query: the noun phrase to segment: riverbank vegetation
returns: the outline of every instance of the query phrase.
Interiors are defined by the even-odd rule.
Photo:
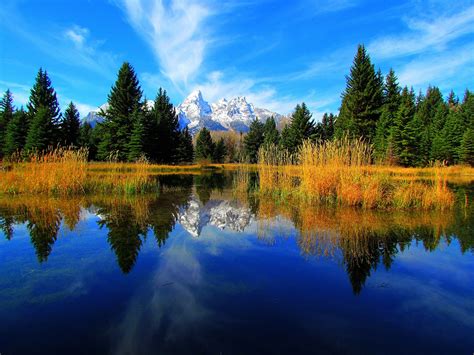
[[[377,71],[364,47],[360,45],[355,56],[342,97],[340,112],[323,114],[321,122],[315,122],[305,103],[298,104],[284,126],[272,117],[263,122],[257,119],[252,122],[248,132],[212,132],[204,127],[193,137],[188,128],[180,126],[179,117],[165,90],[159,88],[152,106],[146,103],[136,73],[129,63],[123,64],[108,96],[107,105],[99,113],[103,120],[93,127],[89,122],[81,123],[77,109],[73,103],[62,113],[51,81],[46,71],[39,69],[26,109],[15,109],[12,93],[8,89],[0,103],[0,155],[2,159],[0,177],[0,193],[7,194],[35,193],[65,195],[96,193],[134,194],[152,191],[157,187],[153,175],[174,172],[198,172],[204,169],[234,168],[242,170],[235,187],[245,184],[247,169],[258,170],[258,193],[280,199],[292,198],[332,204],[377,209],[397,208],[446,209],[454,204],[454,196],[448,185],[449,180],[472,182],[474,159],[474,94],[467,90],[461,102],[452,91],[445,100],[439,89],[430,86],[424,94],[415,95],[413,88],[400,87],[393,69],[384,77]],[[224,165],[237,162],[242,165]]]

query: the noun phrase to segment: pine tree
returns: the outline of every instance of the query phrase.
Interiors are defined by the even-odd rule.
[[[10,121],[12,120],[14,111],[13,98],[10,90],[8,88],[0,102],[0,159],[3,155],[3,153],[5,142],[7,127]]]
[[[172,163],[177,161],[179,138],[180,138],[178,117],[176,113],[175,109],[167,95],[166,90],[160,88],[155,99],[154,106],[151,112],[152,119],[157,130],[154,133],[154,141],[152,145],[151,159],[161,163]]]
[[[48,76],[47,72],[40,69],[37,75],[35,83],[30,92],[29,101],[27,105],[30,124],[30,129],[35,129],[35,132],[28,132],[29,140],[27,139],[26,149],[36,149],[41,150],[50,146],[54,146],[60,142],[60,123],[61,117],[59,105],[55,91]]]
[[[462,138],[461,143],[459,148],[459,152],[460,162],[474,166],[474,130],[471,125],[471,128],[468,128],[465,132]]]
[[[400,102],[400,88],[398,84],[398,80],[393,70],[391,69],[386,77],[383,92],[383,104],[380,118],[376,125],[376,130],[374,140],[374,146],[376,158],[382,161],[386,159],[389,148],[389,137],[391,129],[394,124],[395,118],[397,114]]]
[[[250,123],[249,131],[244,138],[244,151],[247,158],[250,163],[257,163],[258,159],[258,152],[261,146],[264,142],[264,124],[256,118]]]
[[[265,146],[272,145],[278,145],[280,142],[280,135],[276,127],[276,123],[274,118],[272,115],[271,117],[267,119],[264,125],[263,132],[264,138],[263,143]]]
[[[342,96],[342,102],[339,116],[336,125],[337,136],[340,137],[347,133],[352,136],[357,137],[363,137],[372,142],[375,135],[376,125],[379,119],[383,102],[383,97],[382,93],[383,85],[383,80],[380,71],[376,73],[373,65],[363,45],[359,45],[350,71],[350,75],[346,77],[346,88]]]
[[[52,133],[52,129],[50,111],[47,107],[40,107],[37,111],[32,120],[29,128],[24,149],[27,151],[35,150],[40,151],[47,149],[52,143],[51,138]]]
[[[90,123],[86,122],[80,126],[80,138],[79,142],[80,146],[88,149],[89,153],[88,160],[95,160],[97,156],[97,153],[99,140],[96,132],[97,128],[93,128]]]
[[[193,144],[192,137],[187,126],[180,132],[180,143],[178,149],[178,162],[183,163],[189,163],[194,161],[194,149]]]
[[[223,138],[220,138],[215,146],[213,157],[214,162],[217,163],[224,163],[225,158],[227,151],[226,153],[226,148],[225,143]]]
[[[312,115],[307,108],[306,104],[302,103],[301,105],[297,105],[291,119],[291,122],[286,126],[282,132],[282,144],[284,148],[293,153],[297,151],[304,140],[308,139],[312,139],[316,138],[316,130],[314,122],[312,120]]]
[[[434,126],[437,113],[442,110],[442,106],[445,106],[441,92],[437,87],[433,87],[429,86],[425,96],[421,95],[418,101],[415,115],[417,119],[421,124],[420,129],[419,156],[419,161],[420,165],[425,165],[430,161],[432,146],[432,142],[436,133]]]
[[[63,120],[61,124],[62,143],[67,146],[78,146],[80,138],[80,117],[76,107],[72,102],[70,102],[64,114]]]
[[[195,152],[196,160],[200,161],[205,160],[212,161],[214,153],[215,146],[210,133],[208,129],[204,127],[199,131],[196,141],[196,145]]]
[[[18,151],[23,149],[25,144],[29,126],[29,122],[27,113],[22,108],[13,113],[12,118],[7,126],[3,148],[3,155],[8,156]]]
[[[145,135],[144,120],[144,114],[137,110],[132,114],[132,119],[134,123],[134,127],[133,127],[130,140],[127,145],[127,149],[128,153],[127,158],[128,161],[133,162],[137,161],[144,153],[144,139]]]
[[[129,63],[125,62],[121,67],[118,73],[117,79],[108,96],[108,107],[106,111],[101,111],[101,115],[104,116],[104,121],[101,125],[101,140],[98,154],[100,159],[106,159],[111,152],[117,152],[119,160],[125,161],[128,157],[128,146],[134,125],[133,116],[133,112],[143,110],[142,95],[142,91],[134,69]]]
[[[419,140],[419,126],[420,122],[414,118],[416,108],[415,105],[415,97],[413,91],[405,87],[402,92],[400,101],[400,105],[396,116],[392,133],[393,137],[393,145],[395,153],[397,156],[399,163],[405,166],[414,166],[417,162],[417,151]]]

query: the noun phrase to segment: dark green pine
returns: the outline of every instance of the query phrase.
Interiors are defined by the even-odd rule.
[[[80,136],[80,116],[78,111],[75,105],[71,101],[65,111],[63,119],[61,125],[62,140],[62,144],[69,146],[79,146]]]
[[[3,153],[6,135],[7,127],[10,121],[12,120],[14,111],[13,101],[13,97],[11,92],[8,88],[0,102],[0,159],[3,155]]]
[[[264,142],[264,124],[256,118],[250,123],[249,131],[244,138],[244,152],[247,158],[250,163],[256,163],[258,160],[258,152],[261,146]]]
[[[349,74],[346,78],[346,88],[342,96],[342,103],[336,127],[336,133],[339,138],[347,134],[356,137],[363,137],[372,142],[375,135],[377,121],[379,120],[383,101],[383,80],[380,71],[376,72],[370,58],[363,45],[359,45]]]
[[[36,131],[27,134],[30,138],[27,142],[26,148],[42,150],[50,146],[56,146],[61,141],[60,130],[60,123],[61,117],[59,105],[55,91],[48,76],[47,72],[40,69],[38,73],[33,87],[30,92],[29,101],[27,105],[30,124],[30,128]],[[44,128],[39,126],[44,124]]]
[[[187,126],[180,133],[180,141],[178,149],[178,162],[184,163],[188,163],[193,162],[194,158],[194,150],[192,137]]]
[[[263,143],[265,146],[274,145],[278,145],[280,142],[280,135],[277,129],[275,120],[273,116],[271,116],[271,117],[267,119],[264,125],[264,139]]]
[[[459,152],[460,162],[464,164],[469,164],[470,166],[474,166],[474,128],[468,128],[463,135],[459,149]]]
[[[220,138],[216,144],[215,147],[213,157],[214,162],[217,163],[224,163],[226,154],[227,152],[224,140],[223,138]]]
[[[101,125],[101,140],[98,154],[100,159],[107,159],[112,152],[116,154],[121,161],[127,160],[128,156],[128,143],[130,140],[134,124],[132,116],[133,112],[137,110],[139,111],[143,110],[142,95],[142,91],[134,69],[127,61],[121,67],[118,73],[117,79],[108,96],[108,107],[106,111],[101,111],[101,115],[104,117],[104,121]]]
[[[295,153],[300,147],[304,140],[316,138],[316,129],[315,124],[312,120],[312,115],[308,109],[305,103],[300,104],[302,105],[297,105],[289,123],[282,132],[282,141],[283,147],[292,153]]]
[[[204,127],[199,132],[196,141],[196,145],[195,152],[196,160],[200,161],[201,160],[212,160],[213,158],[215,145],[208,129]]]
[[[29,121],[27,111],[26,113],[22,107],[21,109],[14,112],[12,118],[8,124],[6,130],[4,143],[3,148],[3,153],[6,157],[14,153],[23,149],[25,144],[29,126]]]
[[[144,114],[137,110],[133,114],[134,127],[133,128],[130,140],[127,147],[128,154],[127,158],[129,162],[134,162],[140,159],[144,154],[144,141],[145,135],[144,118]]]

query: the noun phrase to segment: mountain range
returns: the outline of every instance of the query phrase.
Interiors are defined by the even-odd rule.
[[[283,116],[267,109],[255,107],[253,104],[248,102],[245,97],[239,96],[228,100],[224,98],[214,103],[209,104],[204,98],[200,90],[196,90],[191,93],[176,109],[178,115],[180,128],[188,127],[190,132],[194,134],[202,128],[205,127],[211,130],[220,130],[224,131],[231,130],[240,132],[247,132],[252,121],[256,118],[264,122],[273,115],[277,124]],[[90,113],[83,118],[83,122],[87,122],[94,126],[97,122],[101,122],[103,118],[97,114],[102,110],[106,111],[109,104],[103,104],[98,110],[89,112]],[[153,107],[153,101],[147,101],[147,108]]]

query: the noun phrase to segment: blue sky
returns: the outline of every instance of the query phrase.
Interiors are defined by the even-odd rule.
[[[474,6],[473,1],[411,1],[297,0],[290,1],[250,0],[233,1],[189,0],[76,0],[3,0],[0,9],[0,90],[12,89],[17,106],[25,104],[39,67],[47,69],[63,106],[72,99],[83,114],[104,103],[122,62],[127,60],[135,67],[147,99],[153,99],[159,86],[166,88],[174,104],[179,104],[193,89],[200,88],[208,101],[242,95],[258,106],[286,114],[299,102],[306,101],[317,120],[324,111],[337,112],[348,72],[358,43],[365,43],[375,65],[385,73],[393,67],[402,85],[412,85],[416,91],[426,88],[429,84],[438,85],[446,95],[452,88],[461,98],[466,88],[474,89]]]

